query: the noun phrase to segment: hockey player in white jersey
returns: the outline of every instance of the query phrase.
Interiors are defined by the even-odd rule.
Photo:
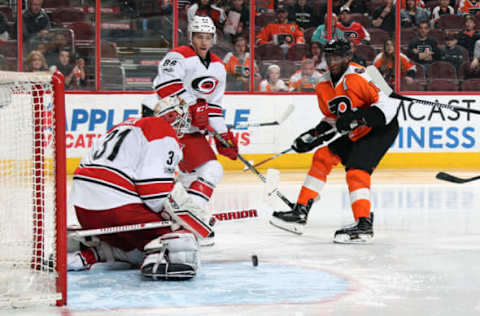
[[[191,45],[181,46],[170,51],[159,63],[158,74],[153,83],[154,90],[161,99],[170,96],[178,96],[188,105],[192,118],[191,127],[180,140],[184,157],[179,166],[181,172],[178,178],[184,185],[188,193],[200,207],[204,207],[210,199],[216,186],[223,176],[223,170],[205,136],[207,127],[212,128],[233,145],[233,148],[225,147],[215,139],[218,153],[233,160],[237,158],[238,151],[237,142],[232,133],[226,126],[222,112],[222,102],[226,84],[226,72],[225,67],[221,59],[210,51],[216,39],[216,32],[215,25],[209,17],[196,15],[188,27],[188,34]]]
[[[74,174],[71,198],[79,222],[84,229],[91,229],[171,220],[174,224],[168,227],[103,235],[89,241],[82,250],[68,255],[68,270],[77,270],[88,269],[97,262],[121,262],[140,265],[143,277],[154,279],[188,279],[195,276],[199,262],[198,251],[198,238],[208,237],[213,232],[208,214],[189,199],[184,199],[179,208],[174,202],[183,189],[183,197],[188,196],[181,185],[174,186],[175,169],[183,156],[178,140],[189,127],[191,119],[187,107],[180,104],[177,97],[168,97],[157,102],[157,115],[144,118],[131,118],[113,127],[95,144],[76,170]]]

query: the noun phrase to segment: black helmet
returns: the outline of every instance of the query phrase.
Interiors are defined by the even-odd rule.
[[[350,41],[343,39],[331,39],[326,45],[324,51],[326,54],[330,54],[340,56],[351,56],[352,54],[352,50],[351,46]]]

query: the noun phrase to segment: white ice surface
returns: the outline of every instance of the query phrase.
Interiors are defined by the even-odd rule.
[[[352,221],[345,184],[327,184],[320,200],[313,206],[304,235],[298,236],[276,229],[266,222],[272,209],[263,203],[262,184],[254,180],[250,183],[233,184],[225,182],[219,185],[210,208],[219,211],[257,208],[260,219],[218,223],[214,247],[202,248],[203,265],[198,278],[188,282],[159,284],[141,281],[138,271],[105,271],[101,269],[69,275],[70,307],[61,309],[41,309],[0,312],[6,315],[241,315],[342,315],[352,316],[375,315],[480,315],[480,182],[460,185],[435,183],[431,184],[373,184],[373,195],[375,218],[375,240],[370,245],[341,245],[331,243],[334,230]],[[280,189],[290,200],[295,201],[301,181],[282,181]],[[253,253],[258,255],[260,263],[257,268],[251,267],[250,258]],[[277,200],[275,209],[284,208]]]

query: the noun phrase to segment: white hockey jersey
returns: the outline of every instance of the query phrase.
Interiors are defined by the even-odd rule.
[[[74,173],[71,197],[73,205],[90,210],[101,210],[113,208],[128,204],[139,203],[144,203],[155,212],[161,211],[165,199],[174,186],[174,174],[176,166],[183,157],[175,132],[169,124],[159,117],[131,118],[115,126],[99,139],[86,156]]]
[[[162,98],[175,95],[181,98],[189,105],[195,104],[197,99],[205,99],[208,104],[209,110],[209,123],[217,132],[222,133],[227,131],[222,112],[222,103],[226,85],[226,71],[225,66],[220,58],[211,52],[209,53],[210,61],[207,68],[202,62],[191,46],[180,46],[170,51],[159,63],[158,74],[153,83],[154,91]],[[197,132],[198,128],[192,125],[190,133]]]

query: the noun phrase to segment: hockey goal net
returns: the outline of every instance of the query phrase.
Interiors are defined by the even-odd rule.
[[[66,167],[65,146],[65,115],[63,78],[61,74],[0,72],[0,307],[22,307],[41,304],[50,304],[65,305],[66,299],[66,191],[65,171]]]

